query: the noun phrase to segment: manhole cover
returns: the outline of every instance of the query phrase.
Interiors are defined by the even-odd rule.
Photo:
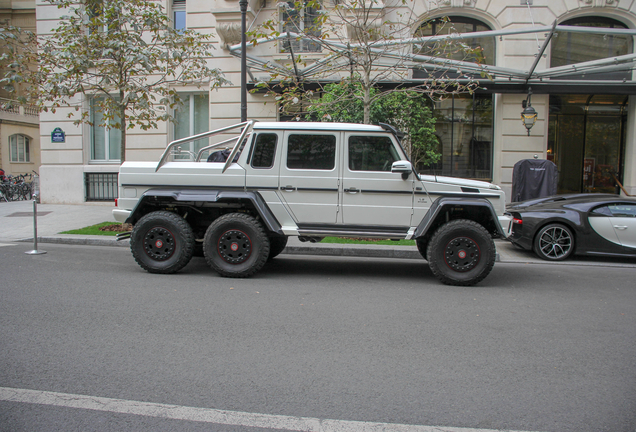
[[[4,217],[33,217],[33,212],[18,212],[11,214]],[[50,213],[53,213],[50,211],[46,211],[42,212],[38,212],[37,215],[40,216],[44,216]]]

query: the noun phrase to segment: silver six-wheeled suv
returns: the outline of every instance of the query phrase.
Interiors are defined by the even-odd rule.
[[[266,122],[249,121],[173,142],[167,148],[159,162],[124,162],[119,171],[119,196],[114,214],[116,220],[133,224],[130,241],[133,256],[141,267],[152,273],[174,273],[183,268],[195,254],[203,254],[209,265],[221,275],[228,277],[249,277],[284,250],[289,235],[313,240],[328,236],[392,239],[414,239],[420,252],[437,278],[447,285],[473,285],[486,277],[494,266],[495,250],[493,238],[505,236],[510,220],[505,212],[505,194],[498,186],[483,182],[435,176],[418,176],[400,144],[401,133],[388,125],[377,126],[340,123]],[[182,150],[196,140],[211,137],[217,142],[194,153]]]

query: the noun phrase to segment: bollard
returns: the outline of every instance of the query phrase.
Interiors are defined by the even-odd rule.
[[[34,195],[33,204],[33,211],[34,225],[33,223],[34,229],[34,249],[30,251],[25,252],[25,254],[36,255],[42,254],[46,254],[48,252],[44,251],[39,251],[37,248],[37,201],[35,196]]]

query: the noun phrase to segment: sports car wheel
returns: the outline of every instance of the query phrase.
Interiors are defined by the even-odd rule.
[[[208,227],[204,239],[203,249],[207,263],[222,276],[226,277],[243,278],[251,276],[262,268],[266,262],[270,253],[270,241],[263,227],[254,217],[241,213],[231,213],[218,218]]]
[[[567,258],[574,252],[574,237],[571,230],[565,226],[560,224],[551,224],[542,228],[535,237],[534,244],[534,251],[541,259],[552,261],[559,261]]]
[[[427,249],[427,260],[434,275],[443,283],[449,285],[469,286],[478,283],[488,275],[494,266],[496,251],[494,241],[486,229],[481,225],[473,221],[460,219],[448,222],[440,227],[432,236]]]
[[[190,225],[181,217],[174,213],[166,211],[155,211],[144,216],[134,225],[130,239],[131,251],[136,261],[142,268],[151,273],[157,273],[168,274],[177,272],[187,265],[192,257],[194,245],[194,237]]]

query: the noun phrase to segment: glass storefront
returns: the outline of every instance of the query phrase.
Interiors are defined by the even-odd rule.
[[[623,95],[551,95],[550,100],[549,133],[548,142],[548,159],[553,161],[557,165],[559,173],[558,193],[618,193],[614,177],[622,182],[622,177],[625,142],[625,127],[627,120],[628,97]]]
[[[434,103],[433,115],[436,119],[436,133],[439,143],[439,152],[442,156],[438,163],[423,167],[418,171],[423,174],[432,174],[492,181],[493,117],[493,95],[462,94],[453,95],[442,101]]]

